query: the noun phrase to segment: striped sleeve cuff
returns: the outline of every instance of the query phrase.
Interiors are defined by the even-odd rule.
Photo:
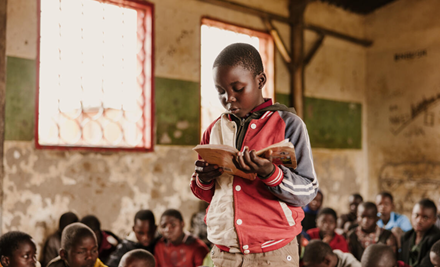
[[[203,184],[200,180],[198,176],[196,178],[196,183],[198,187],[204,190],[209,190],[213,188],[214,184],[214,180],[213,180],[208,184]]]
[[[260,178],[260,180],[264,182],[267,186],[274,187],[279,185],[283,180],[284,174],[283,172],[278,166],[274,165],[275,166],[275,170],[272,175],[267,178],[263,179]]]

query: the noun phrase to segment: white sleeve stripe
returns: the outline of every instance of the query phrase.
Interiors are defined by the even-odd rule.
[[[312,186],[315,187],[318,185],[318,180],[315,178],[312,182],[312,183],[305,185],[294,185],[291,181],[287,180],[284,182],[289,185],[294,189],[307,189]]]
[[[312,157],[312,153],[311,148],[310,139],[307,132],[305,123],[303,122],[301,118],[300,117],[300,121],[302,122],[304,136],[308,138],[306,138],[307,144],[307,148],[309,151],[309,159],[311,163],[313,172],[313,176],[315,180],[317,178],[314,166],[314,163]]]
[[[283,177],[283,172],[280,170],[278,170],[278,174],[275,179],[265,184],[269,185],[272,185],[278,183]]]
[[[271,243],[267,244],[266,243],[269,243],[267,242],[261,246],[261,248],[264,248],[275,245],[285,240],[286,239],[280,239],[282,240],[275,241]]]
[[[315,189],[311,189],[305,192],[302,192],[294,191],[291,189],[287,187],[282,183],[278,186],[280,186],[280,188],[294,195],[299,195],[304,196],[313,195],[315,193]]]

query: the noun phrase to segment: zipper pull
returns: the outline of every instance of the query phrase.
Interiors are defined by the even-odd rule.
[[[240,124],[242,128],[245,124],[245,119],[241,119]]]

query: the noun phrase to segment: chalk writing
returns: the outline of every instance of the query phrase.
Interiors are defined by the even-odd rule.
[[[427,56],[427,50],[420,50],[418,51],[412,52],[398,53],[394,55],[394,59],[395,61],[404,60],[409,60],[417,58],[421,58],[422,57]]]
[[[417,103],[411,105],[410,112],[401,114],[393,114],[389,116],[389,121],[392,127],[391,132],[396,136],[421,114],[424,114],[424,118],[423,122],[425,126],[434,127],[436,119],[436,114],[430,110],[432,108],[440,103],[440,93],[428,98],[425,98]],[[389,108],[390,112],[398,110],[398,105],[390,105]]]

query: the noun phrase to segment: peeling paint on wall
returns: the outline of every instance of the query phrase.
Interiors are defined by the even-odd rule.
[[[35,150],[30,142],[7,141],[5,145],[5,162],[3,232],[18,229],[30,233],[41,246],[44,239],[57,228],[59,216],[66,211],[73,211],[81,217],[90,214],[96,215],[101,221],[103,229],[108,229],[123,237],[130,231],[134,215],[140,209],[152,209],[158,220],[164,209],[173,208],[181,210],[188,225],[191,215],[198,210],[199,201],[194,197],[189,188],[190,177],[194,169],[195,154],[190,147],[157,146],[155,153],[119,153],[107,154],[61,151]]]

